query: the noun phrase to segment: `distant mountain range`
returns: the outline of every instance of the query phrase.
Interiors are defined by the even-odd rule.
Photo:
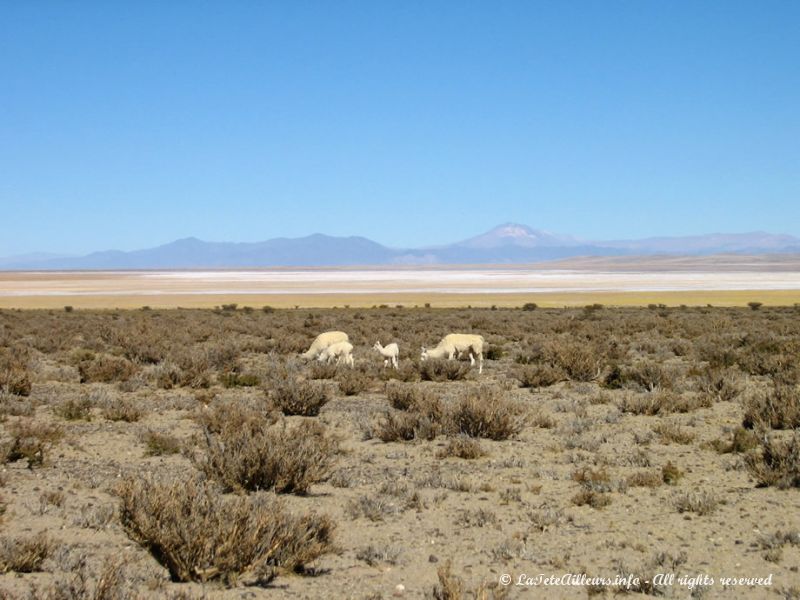
[[[0,258],[0,270],[143,269],[267,267],[280,266],[324,266],[442,264],[507,264],[528,263],[579,257],[600,257],[658,255],[684,255],[800,253],[800,239],[789,235],[776,235],[762,232],[676,237],[661,237],[636,240],[588,241],[535,229],[515,223],[506,223],[470,239],[446,245],[413,249],[390,248],[363,237],[335,237],[319,234],[298,238],[279,238],[253,243],[208,242],[193,238],[186,238],[153,248],[127,252],[113,250],[97,252],[77,257],[37,254]]]

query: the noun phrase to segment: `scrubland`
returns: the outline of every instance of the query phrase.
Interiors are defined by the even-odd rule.
[[[622,594],[688,598],[800,598],[800,309],[754,305],[747,307],[570,308],[433,309],[429,308],[252,309],[229,305],[213,310],[1,310],[0,326],[0,598],[105,599],[152,598],[610,598]],[[480,332],[489,344],[482,376],[465,360],[419,362],[419,349],[452,332]],[[355,348],[355,369],[302,361],[298,356],[321,331],[346,330]],[[593,582],[570,586],[530,587],[514,585],[520,578],[569,573],[605,578],[633,576],[636,585]],[[375,341],[400,344],[400,369],[384,369],[382,357],[371,348]],[[668,585],[654,577],[658,573],[714,577],[713,586]],[[720,577],[770,577],[771,586],[730,585]]]

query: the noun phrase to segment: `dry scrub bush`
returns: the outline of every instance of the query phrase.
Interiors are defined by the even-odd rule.
[[[626,484],[629,487],[648,487],[652,488],[661,486],[664,482],[662,473],[647,471],[640,471],[627,477]]]
[[[679,480],[683,477],[684,473],[675,465],[669,460],[662,468],[661,472],[663,482],[668,485],[676,485]]]
[[[703,369],[697,378],[697,383],[700,391],[708,396],[713,402],[720,401],[730,402],[735,400],[742,391],[743,386],[741,375],[737,370],[729,368],[725,369],[710,366]]]
[[[121,499],[121,522],[130,537],[149,550],[157,560],[169,570],[173,580],[203,582],[217,580],[232,586],[243,576],[256,583],[265,584],[272,580],[280,570],[288,572],[302,572],[307,564],[334,550],[332,537],[335,525],[328,517],[309,514],[297,517],[289,513],[282,503],[269,494],[259,493],[246,496],[226,496],[219,493],[213,484],[197,477],[173,483],[138,477],[125,479],[116,490]]]
[[[686,492],[677,494],[673,499],[674,506],[679,513],[692,512],[697,514],[703,516],[713,513],[717,508],[720,503],[720,501],[717,495],[707,490],[697,492]]]
[[[495,388],[487,386],[481,386],[476,389],[471,389],[464,393],[453,408],[448,419],[448,427],[453,433],[464,434],[474,438],[488,438],[496,441],[505,440],[519,433],[524,425],[521,406],[504,398],[502,392]]]
[[[217,434],[226,429],[255,429],[268,427],[277,421],[280,416],[279,412],[272,410],[272,406],[266,403],[255,406],[232,400],[227,401],[217,400],[206,406],[202,406],[193,416],[194,420],[205,430],[210,433]]]
[[[177,438],[169,434],[156,431],[148,430],[142,436],[142,440],[145,444],[146,448],[145,453],[146,456],[161,456],[179,453],[181,450],[181,443]]]
[[[352,369],[340,370],[336,378],[340,392],[347,396],[357,395],[366,390],[371,386],[372,380],[366,373]]]
[[[758,447],[759,443],[756,435],[753,431],[745,429],[742,427],[736,427],[733,432],[731,441],[727,441],[720,439],[715,440],[709,444],[713,449],[722,454],[731,453],[745,453]]]
[[[594,490],[583,488],[570,499],[572,503],[577,506],[583,506],[588,505],[595,509],[599,509],[608,506],[611,502],[610,496],[606,493],[598,492]]]
[[[455,457],[469,460],[479,458],[486,456],[487,452],[483,448],[478,440],[465,435],[461,435],[450,438],[446,446],[437,452],[436,456],[440,458]]]
[[[669,390],[656,391],[639,393],[627,392],[620,396],[615,402],[615,406],[623,413],[652,416],[674,413],[685,413],[707,405],[707,398],[700,397],[688,394],[682,394]]]
[[[440,359],[429,359],[419,363],[418,369],[420,376],[423,381],[431,381],[438,382],[464,380],[470,372],[470,365],[460,361]]]
[[[662,422],[654,424],[652,431],[660,436],[660,440],[663,444],[676,443],[684,445],[690,444],[695,438],[695,434],[682,428],[677,422]]]
[[[253,387],[257,386],[261,383],[260,379],[257,375],[250,373],[242,373],[235,370],[228,370],[219,375],[219,381],[225,388],[246,387]]]
[[[85,397],[78,400],[74,399],[69,399],[54,407],[53,411],[55,414],[68,421],[82,420],[91,421],[91,410],[93,406],[91,399]]]
[[[86,566],[85,557],[82,556],[75,567],[69,570],[74,574],[70,577],[58,577],[46,587],[34,585],[29,597],[45,600],[140,600],[141,596],[134,591],[132,582],[125,571],[125,564],[122,559],[106,559],[101,572],[95,578]],[[193,596],[179,595],[168,596],[172,600],[190,600]]]
[[[778,384],[772,386],[767,390],[760,390],[752,393],[744,399],[744,411],[743,426],[748,429],[758,428],[763,429],[794,429],[800,427],[800,391],[794,386]]]
[[[328,434],[324,426],[312,421],[305,421],[291,428],[284,422],[269,427],[266,420],[259,421],[252,420],[244,427],[225,426],[216,434],[206,430],[203,438],[204,456],[195,458],[195,462],[200,470],[221,483],[226,491],[249,490],[273,490],[279,493],[305,494],[311,485],[325,479],[333,468],[339,451],[339,439]]]
[[[387,412],[385,416],[378,424],[374,435],[384,442],[403,441],[410,441],[415,439],[434,440],[443,430],[442,421],[429,413],[415,410],[411,411],[399,411]]]
[[[581,342],[558,340],[551,344],[548,352],[552,364],[564,371],[571,380],[587,382],[597,379],[602,371],[605,360],[605,353],[595,344]]]
[[[21,396],[29,396],[31,392],[32,386],[30,375],[27,366],[24,361],[14,355],[12,351],[0,348],[0,392]]]
[[[116,396],[114,397],[105,399],[101,408],[101,411],[104,418],[111,421],[121,421],[130,423],[139,421],[145,412],[139,402],[133,398],[122,396]]]
[[[522,365],[518,367],[515,373],[515,377],[519,380],[521,386],[525,388],[535,388],[548,387],[554,384],[567,379],[567,375],[560,367],[547,364],[538,364],[536,365]]]
[[[651,360],[644,360],[631,365],[622,366],[613,365],[602,381],[605,388],[615,389],[628,388],[643,391],[672,390],[675,373],[658,362]]]
[[[49,451],[63,436],[63,430],[58,426],[37,422],[32,419],[21,419],[6,426],[6,430],[11,439],[4,442],[0,455],[2,462],[7,463],[26,458],[28,468],[43,465]]]
[[[42,562],[49,556],[53,549],[53,544],[46,534],[42,532],[33,537],[12,539],[4,537],[0,543],[0,572],[6,573],[10,572],[27,573],[40,571]]]
[[[768,438],[760,441],[761,451],[745,454],[745,463],[749,471],[755,478],[759,487],[775,486],[781,489],[800,488],[800,434],[795,433],[790,440],[784,441]]]
[[[268,392],[268,396],[272,403],[286,415],[317,416],[322,408],[329,400],[327,389],[325,385],[315,382],[285,380],[274,385]]]
[[[387,399],[392,407],[396,409],[405,411],[412,410],[419,410],[420,407],[429,405],[437,400],[431,391],[419,385],[405,383],[389,382],[386,387],[386,391]]]
[[[78,368],[81,383],[97,382],[104,383],[108,383],[116,381],[124,381],[130,378],[137,369],[131,362],[124,358],[107,355],[96,355],[92,360],[83,360],[78,364]]]

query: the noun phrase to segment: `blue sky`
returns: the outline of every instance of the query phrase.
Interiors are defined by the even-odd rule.
[[[363,235],[396,247],[465,239],[507,220],[590,239],[760,230],[800,235],[800,3],[793,1],[633,2],[427,2],[191,2],[187,0],[118,2],[0,1],[0,256],[33,251],[79,253],[106,248],[135,249],[190,236],[211,240],[248,241],[321,232],[337,235]]]

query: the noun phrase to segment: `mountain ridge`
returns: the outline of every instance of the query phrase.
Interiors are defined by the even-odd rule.
[[[297,238],[280,237],[258,242],[208,242],[195,237],[182,238],[158,246],[131,251],[109,250],[93,252],[83,256],[51,256],[35,254],[19,257],[0,258],[0,270],[66,270],[219,268],[293,266],[316,266],[468,264],[513,264],[561,260],[576,257],[606,257],[644,255],[680,255],[800,253],[800,238],[783,234],[772,234],[760,231],[730,234],[720,233],[686,236],[663,236],[634,240],[588,241],[570,236],[532,228],[518,223],[506,222],[478,235],[454,243],[420,248],[391,248],[362,236],[331,236],[319,233]],[[29,256],[38,258],[25,260]]]

